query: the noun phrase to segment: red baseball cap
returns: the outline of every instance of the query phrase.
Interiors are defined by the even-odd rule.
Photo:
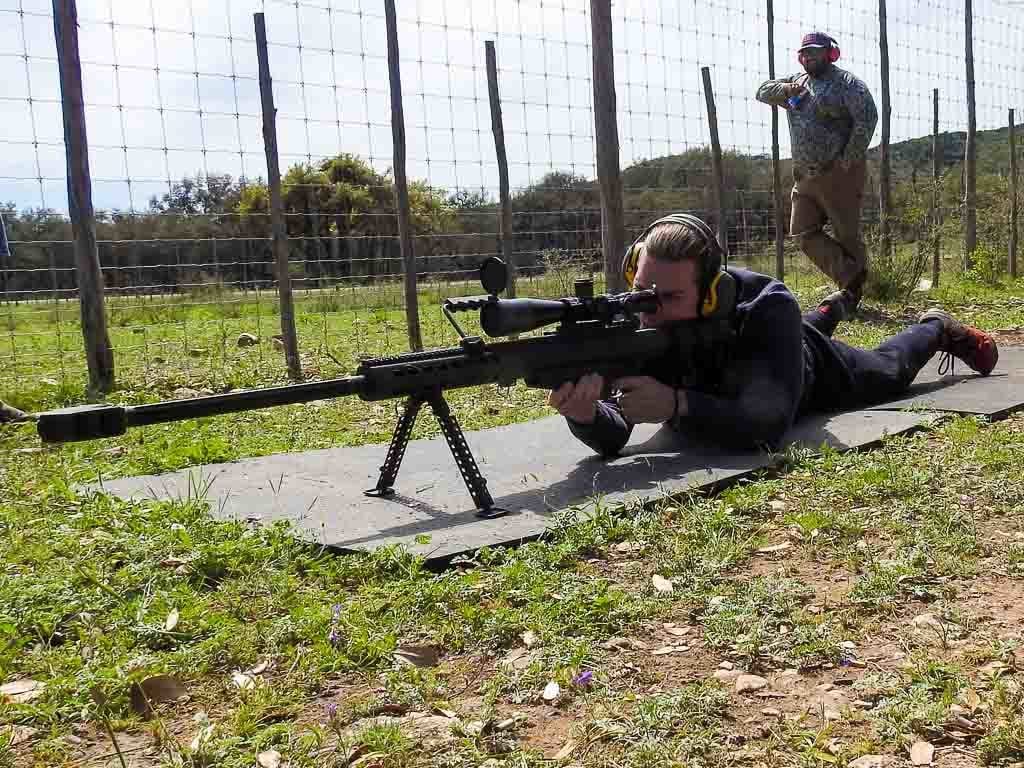
[[[812,32],[804,35],[799,50],[803,50],[809,48],[827,48],[832,47],[835,43],[834,39],[828,35],[820,31],[818,32]]]

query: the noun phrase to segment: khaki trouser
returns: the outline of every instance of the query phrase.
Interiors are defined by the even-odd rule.
[[[845,170],[836,167],[818,176],[800,178],[795,182],[791,197],[792,206],[790,228],[791,236],[800,238],[800,248],[813,262],[841,288],[846,288],[867,269],[867,250],[860,234],[860,219],[866,173],[866,162],[860,162]],[[832,238],[823,232],[825,221],[831,222],[833,233]]]

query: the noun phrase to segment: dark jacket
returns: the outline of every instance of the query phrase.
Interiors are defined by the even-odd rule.
[[[674,427],[683,431],[700,433],[724,445],[740,448],[763,446],[776,449],[800,412],[805,392],[805,368],[816,351],[813,347],[805,349],[804,333],[814,330],[803,325],[799,304],[784,284],[773,278],[747,270],[729,268],[737,283],[737,304],[734,316],[735,339],[722,360],[709,361],[716,369],[703,371],[698,378],[704,384],[692,387],[681,384],[680,358],[664,357],[636,374],[650,376],[668,385],[686,389],[688,412]],[[586,425],[567,420],[572,433],[598,453],[606,456],[616,454],[628,441],[633,425],[627,421],[614,401],[599,401],[594,424]]]

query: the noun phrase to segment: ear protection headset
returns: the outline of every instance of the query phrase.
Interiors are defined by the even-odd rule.
[[[639,258],[645,246],[645,239],[654,227],[666,223],[680,224],[698,232],[704,241],[704,248],[699,258],[699,281],[698,314],[702,319],[714,314],[721,308],[723,311],[731,300],[720,301],[720,289],[723,279],[731,285],[733,279],[723,268],[723,260],[725,253],[714,232],[704,221],[697,217],[686,213],[673,213],[652,222],[628,248],[622,262],[621,271],[627,285],[632,287],[638,267]]]
[[[830,36],[828,36],[829,44],[827,55],[830,63],[834,63],[840,59],[841,51],[836,40]],[[802,52],[798,52],[798,60],[801,65],[804,65],[804,60],[805,56]]]

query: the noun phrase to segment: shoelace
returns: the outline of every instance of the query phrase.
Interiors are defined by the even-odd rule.
[[[950,352],[942,352],[939,363],[938,372],[940,376],[950,375],[954,375],[955,365],[955,356]]]

